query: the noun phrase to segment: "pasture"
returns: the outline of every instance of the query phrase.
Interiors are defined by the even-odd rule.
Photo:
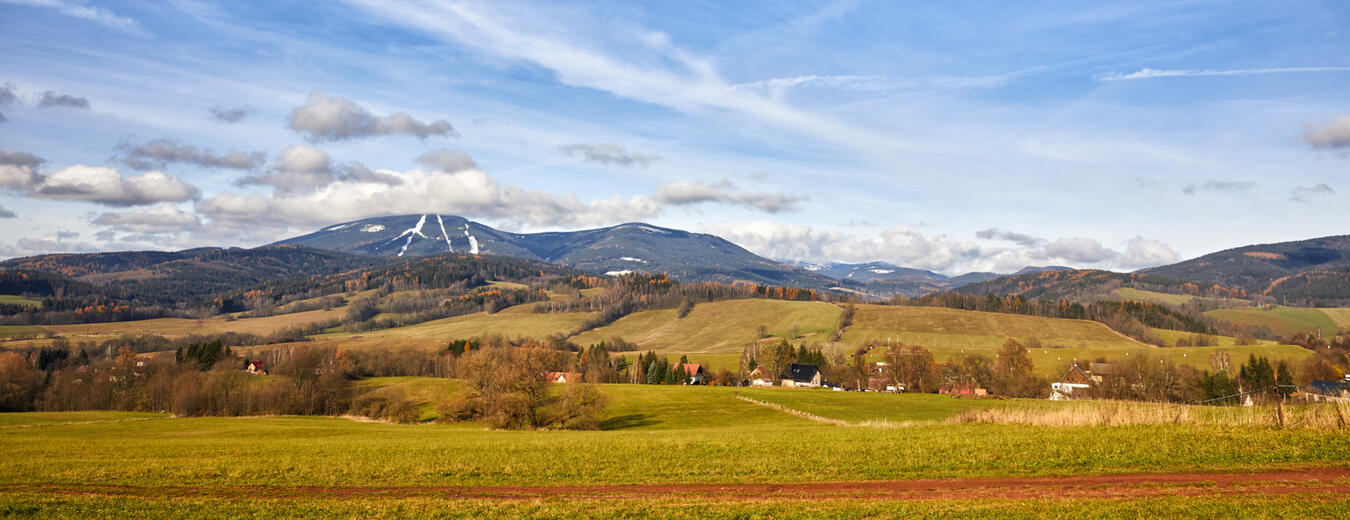
[[[756,389],[754,398],[857,423],[884,420],[907,426],[831,426],[737,399],[732,388],[604,385],[613,402],[604,431],[493,431],[476,424],[395,425],[322,417],[178,418],[163,415],[105,412],[4,414],[0,423],[0,517],[105,516],[174,517],[326,515],[388,517],[558,516],[615,517],[650,515],[696,518],[761,515],[835,518],[961,512],[965,516],[1074,515],[1187,516],[1232,513],[1248,508],[1292,516],[1343,514],[1348,503],[1321,482],[1279,487],[1232,483],[1226,473],[1294,470],[1311,475],[1339,475],[1350,460],[1350,437],[1335,432],[1262,427],[1234,428],[1193,424],[1101,427],[1055,427],[948,422],[963,410],[1015,406],[1057,407],[1062,403],[962,400],[936,396],[843,393],[785,389]],[[422,380],[379,380],[361,383],[373,388],[413,384],[435,395],[435,383]],[[1141,473],[1176,473],[1162,485],[1111,476]]]
[[[289,328],[340,318],[346,314],[346,307],[329,310],[318,310],[256,318],[243,318],[231,320],[220,317],[199,320],[176,318],[163,318],[133,321],[43,326],[47,329],[71,339],[94,339],[114,337],[126,334],[145,334],[169,337],[182,337],[192,335],[218,334],[227,332],[246,333],[264,336]]]
[[[1334,336],[1339,327],[1346,325],[1345,320],[1350,317],[1350,309],[1326,309],[1285,307],[1281,306],[1273,309],[1253,308],[1237,308],[1206,311],[1204,316],[1245,325],[1269,328],[1272,333],[1287,338],[1297,333],[1306,333],[1320,331],[1327,336]]]

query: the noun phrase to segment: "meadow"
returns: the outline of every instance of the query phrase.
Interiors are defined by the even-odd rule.
[[[1339,328],[1350,326],[1350,309],[1331,308],[1333,309],[1301,308],[1279,306],[1272,309],[1256,308],[1242,308],[1213,310],[1204,312],[1205,316],[1240,324],[1269,328],[1272,333],[1286,338],[1298,333],[1307,333],[1319,331],[1326,336],[1334,336]]]
[[[741,400],[734,388],[603,385],[613,401],[603,431],[495,431],[476,424],[398,425],[323,417],[174,418],[166,415],[105,412],[4,414],[0,424],[0,517],[107,516],[179,517],[244,516],[442,517],[579,515],[584,517],[665,516],[692,518],[771,516],[841,518],[872,515],[1057,516],[1080,513],[1088,517],[1202,515],[1258,510],[1273,515],[1314,516],[1343,513],[1348,503],[1320,482],[1261,487],[1234,500],[1221,473],[1270,471],[1337,472],[1350,462],[1350,435],[1306,428],[1232,427],[1200,424],[1064,427],[952,422],[962,412],[1030,406],[1051,409],[1063,403],[781,389],[741,390],[748,396],[860,424],[890,421],[887,427],[828,425]],[[1198,474],[1184,483],[1072,484],[1084,475]],[[372,390],[398,384],[437,395],[455,388],[407,378],[361,382]]]

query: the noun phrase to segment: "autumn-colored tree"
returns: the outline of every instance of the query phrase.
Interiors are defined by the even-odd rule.
[[[39,382],[35,371],[24,357],[14,352],[0,353],[0,411],[23,411],[32,409]]]
[[[998,354],[994,369],[993,391],[998,394],[1014,397],[1038,397],[1047,391],[1048,387],[1038,378],[1034,374],[1034,365],[1023,345],[1010,339],[1003,345]]]
[[[888,372],[893,383],[905,386],[906,391],[924,393],[938,391],[938,376],[934,359],[930,351],[922,347],[897,344],[889,347],[883,356],[890,368]]]

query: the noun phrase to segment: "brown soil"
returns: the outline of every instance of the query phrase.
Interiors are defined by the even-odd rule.
[[[674,498],[707,498],[753,500],[776,499],[967,499],[990,498],[1017,499],[1054,498],[1138,498],[1158,496],[1182,496],[1319,494],[1333,497],[1350,495],[1350,467],[1250,473],[1188,473],[1042,477],[938,479],[921,480],[756,484],[668,484],[541,486],[379,487],[126,486],[108,485],[0,484],[0,492],[34,492],[98,496],[181,497],[212,497],[234,499],[376,497],[434,497],[460,499],[528,499],[551,498],[577,499]]]

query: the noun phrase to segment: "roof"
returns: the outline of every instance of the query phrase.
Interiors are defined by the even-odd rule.
[[[1091,378],[1079,367],[1075,364],[1070,369],[1060,380],[1061,382],[1076,383],[1087,383],[1091,381]]]
[[[1329,395],[1338,395],[1342,392],[1350,391],[1350,383],[1321,380],[1311,381],[1310,385],[1315,389],[1321,393]]]
[[[702,371],[701,364],[689,363],[682,364],[684,372],[691,376],[699,375]]]
[[[811,382],[818,374],[818,369],[815,365],[794,363],[789,366],[788,373],[788,378],[796,382]]]
[[[262,361],[252,360],[248,362],[250,366],[251,365],[257,367],[264,367],[266,363]]]

